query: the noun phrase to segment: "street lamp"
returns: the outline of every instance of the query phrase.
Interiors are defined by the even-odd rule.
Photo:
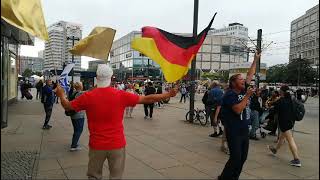
[[[80,39],[81,38],[77,38],[74,36],[70,36],[72,37],[67,37],[67,40],[72,40],[72,48],[74,46],[74,42],[75,40],[79,41]],[[71,71],[72,77],[72,83],[74,80],[74,69],[73,67]],[[74,63],[74,56],[72,53],[72,63]]]

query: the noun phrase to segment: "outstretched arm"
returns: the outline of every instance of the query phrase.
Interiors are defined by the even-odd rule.
[[[247,74],[246,81],[247,84],[251,84],[250,83],[256,71],[256,63],[259,58],[260,60],[261,52],[256,52],[254,58],[254,59],[249,70]]]
[[[139,96],[139,102],[137,103],[142,104],[150,104],[164,100],[169,98],[172,97],[176,96],[177,92],[178,92],[178,88],[176,87],[172,89],[169,92],[160,94],[155,94],[144,96]]]

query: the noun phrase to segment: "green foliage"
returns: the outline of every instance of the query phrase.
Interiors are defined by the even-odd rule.
[[[295,85],[297,85],[300,74],[300,84],[310,84],[314,82],[314,78],[316,77],[316,72],[310,65],[307,60],[301,59],[294,59],[296,60],[292,60],[289,64],[280,64],[270,67],[267,71],[267,77],[266,81],[269,83],[289,83]]]
[[[288,64],[287,69],[287,80],[289,83],[296,84],[298,83],[298,78],[300,74],[300,84],[309,84],[314,82],[314,78],[316,77],[316,72],[311,66],[307,60],[303,59],[300,60],[298,59],[294,60],[292,60],[292,62]]]
[[[220,72],[213,73],[209,72],[204,72],[201,76],[201,78],[205,79],[209,78],[211,80],[218,80],[222,82],[227,82],[229,77],[227,76],[229,76],[229,72],[227,71],[222,71]]]
[[[33,73],[32,70],[27,68],[28,69],[24,69],[26,70],[22,73],[22,76],[26,77],[30,77]]]

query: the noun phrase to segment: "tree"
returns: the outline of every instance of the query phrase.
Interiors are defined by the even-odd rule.
[[[33,73],[31,69],[28,68],[26,69],[25,70],[22,74],[22,76],[26,77],[30,77]]]
[[[316,71],[313,69],[307,59],[294,59],[288,64],[287,69],[287,81],[295,85],[298,85],[298,80],[300,83],[301,84],[310,84],[314,83],[314,79],[316,76]]]
[[[270,83],[286,83],[287,81],[287,64],[279,64],[271,67],[267,70],[266,79],[267,82]]]
[[[35,72],[34,74],[41,77],[43,75],[42,72]]]

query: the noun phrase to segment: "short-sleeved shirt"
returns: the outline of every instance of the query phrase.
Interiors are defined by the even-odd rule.
[[[215,106],[213,107],[220,106],[221,106],[222,102],[223,92],[221,89],[222,88],[216,87],[212,89],[208,92],[208,97],[207,101],[208,105]]]
[[[233,111],[232,106],[233,106],[240,103],[244,97],[246,92],[246,90],[243,91],[238,94],[233,90],[231,89],[226,91],[222,99],[222,107],[221,112],[222,120],[224,121],[224,125],[229,129],[228,132],[230,132],[230,135],[236,135],[248,133],[248,127],[250,116],[250,110],[249,105],[239,114]],[[247,84],[245,89],[247,89]]]
[[[87,115],[88,127],[90,134],[89,143],[89,147],[93,149],[100,150],[106,150],[119,149],[125,147],[126,143],[124,132],[123,121],[123,116],[125,108],[129,106],[133,107],[137,104],[139,100],[139,96],[137,95],[110,87],[106,87],[104,88],[97,88],[86,92],[72,101],[71,100],[71,105],[74,110],[77,111],[85,110]]]

